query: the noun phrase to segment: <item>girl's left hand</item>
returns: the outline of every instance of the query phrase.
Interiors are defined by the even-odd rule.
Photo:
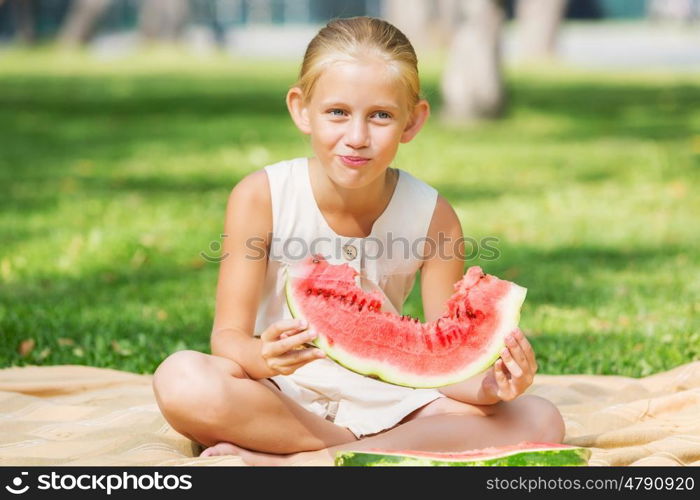
[[[516,328],[513,332],[506,337],[506,346],[500,357],[495,363],[488,374],[484,379],[482,385],[483,394],[489,399],[497,398],[504,401],[511,401],[520,395],[531,385],[538,368],[533,349],[520,329]]]

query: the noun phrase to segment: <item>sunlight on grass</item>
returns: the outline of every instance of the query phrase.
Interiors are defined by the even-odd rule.
[[[60,53],[50,49],[0,52],[0,206],[0,363],[4,365],[78,363],[150,373],[171,352],[181,349],[208,350],[218,266],[205,261],[199,253],[217,254],[228,192],[247,173],[277,161],[310,154],[309,139],[298,132],[288,116],[283,96],[296,77],[297,65],[288,61],[255,61],[218,56],[204,59],[160,48],[131,59],[100,61],[85,53]],[[497,258],[476,257],[469,262],[529,288],[520,326],[529,334],[544,373],[609,373],[642,376],[700,358],[700,233],[698,229],[700,160],[700,75],[597,74],[559,68],[510,69],[507,74],[511,103],[508,115],[499,122],[458,129],[439,124],[438,58],[425,57],[422,64],[425,89],[433,107],[433,116],[414,142],[401,145],[395,164],[436,187],[455,207],[467,236],[496,238]],[[403,313],[422,316],[418,280]]]

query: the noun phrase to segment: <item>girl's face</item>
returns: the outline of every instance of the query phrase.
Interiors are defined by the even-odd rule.
[[[311,136],[311,143],[316,156],[334,182],[348,188],[357,188],[367,185],[383,174],[393,160],[400,142],[409,142],[417,133],[429,115],[429,104],[423,100],[418,103],[410,117],[407,111],[407,91],[381,60],[369,59],[361,62],[338,62],[327,67],[317,81],[310,102],[303,104],[299,88],[291,89],[288,95],[288,105],[298,127],[305,133]],[[368,158],[369,161],[359,166],[348,166],[342,161],[343,156]]]

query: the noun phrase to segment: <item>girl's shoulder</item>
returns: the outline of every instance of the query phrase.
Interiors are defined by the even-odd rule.
[[[275,163],[267,165],[247,174],[234,186],[233,191],[240,193],[241,196],[252,198],[260,202],[265,202],[269,205],[270,200],[271,184],[282,174],[288,172],[297,163],[299,159],[293,159],[291,160],[285,160]]]
[[[228,211],[236,213],[238,217],[246,217],[248,213],[252,216],[264,215],[263,219],[271,221],[275,203],[275,196],[279,197],[280,187],[294,178],[292,168],[299,164],[299,158],[290,160],[285,160],[265,166],[247,174],[237,182],[233,188],[229,197],[229,207]]]
[[[265,234],[272,229],[272,202],[267,175],[263,167],[246,175],[235,184],[230,193],[226,210],[226,221],[239,221],[236,223],[245,226],[255,221],[255,232]],[[246,226],[246,231],[254,229]]]
[[[267,172],[268,177],[282,177],[291,174],[297,169],[301,168],[307,159],[302,157],[303,158],[292,158],[287,160],[283,160],[264,166],[261,170]]]
[[[398,169],[399,176],[399,183],[396,191],[394,195],[396,199],[393,204],[398,206],[398,210],[394,213],[401,213],[406,215],[409,219],[420,213],[427,214],[432,214],[438,197],[438,191],[428,183],[410,173],[409,171],[402,169]]]
[[[402,177],[407,188],[413,193],[420,193],[430,198],[435,198],[438,192],[435,188],[426,182],[412,174],[407,170],[399,169],[400,174]]]
[[[268,175],[263,167],[246,175],[236,183],[232,190],[231,196],[235,196],[239,198],[243,198],[249,201],[265,202],[270,200],[269,191],[269,186]]]

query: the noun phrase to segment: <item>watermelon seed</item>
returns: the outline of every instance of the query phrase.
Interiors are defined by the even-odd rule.
[[[309,288],[308,290],[307,288],[306,295],[310,295],[312,294],[312,290]]]

